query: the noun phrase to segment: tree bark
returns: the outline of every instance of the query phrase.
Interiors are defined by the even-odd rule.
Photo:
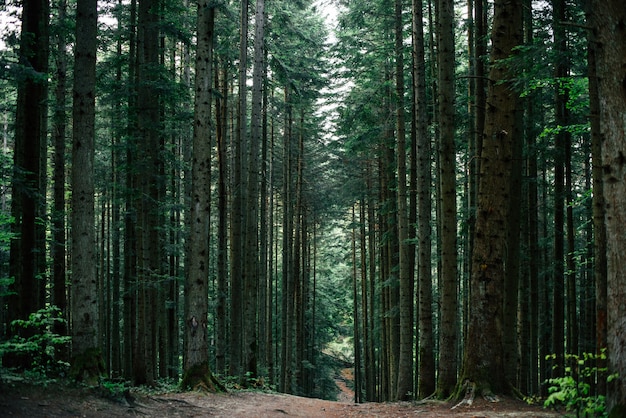
[[[212,77],[215,7],[210,0],[201,0],[198,5],[197,18],[198,41],[196,55],[196,69],[195,82],[193,148],[192,165],[192,197],[190,229],[188,251],[188,274],[185,284],[185,341],[184,374],[181,385],[184,389],[200,387],[206,390],[215,390],[215,380],[210,372],[207,327],[208,321],[209,232],[210,218],[211,160],[213,128],[211,116],[212,90]]]
[[[228,177],[227,146],[226,141],[227,133],[228,95],[228,75],[227,66],[224,62],[222,73],[221,99],[218,99],[216,107],[216,120],[218,179],[217,181],[218,201],[217,262],[217,282],[216,329],[215,333],[216,343],[216,374],[226,373],[227,319],[228,275],[228,187]]]
[[[67,319],[66,252],[66,200],[65,196],[66,168],[65,162],[66,150],[67,118],[66,114],[67,98],[67,46],[64,34],[57,34],[57,43],[55,105],[53,113],[54,151],[53,192],[52,231],[53,237],[50,249],[51,253],[53,274],[52,281],[53,287],[52,304],[59,308]],[[62,26],[66,23],[67,2],[63,0],[58,4],[58,21]],[[67,326],[65,322],[56,322],[54,326],[54,332],[59,335],[67,335]],[[68,352],[60,353],[60,359],[66,361]]]
[[[263,126],[262,110],[263,106],[263,98],[265,45],[264,47],[265,5],[264,0],[257,0],[255,18],[254,59],[252,94],[251,129],[248,163],[247,193],[245,247],[245,270],[244,296],[245,304],[244,308],[245,340],[245,371],[253,377],[257,376],[258,335],[257,324],[258,302],[257,291],[259,283],[259,244],[258,240],[259,188],[259,155],[262,138]]]
[[[397,189],[399,264],[399,307],[400,333],[396,400],[408,400],[413,394],[413,315],[414,280],[411,274],[411,253],[408,240],[409,236],[408,211],[407,204],[408,195],[407,188],[406,138],[405,127],[404,90],[403,26],[402,15],[402,0],[395,0],[395,57],[396,63],[395,74],[396,94],[395,98],[396,114],[396,136],[397,148],[396,153],[398,184]]]
[[[602,134],[600,116],[599,82],[597,71],[597,47],[594,37],[590,35],[588,41],[588,66],[590,109],[591,145],[593,197],[593,253],[594,257],[593,272],[595,287],[595,325],[596,329],[595,344],[597,352],[607,347],[607,240],[605,220],[605,212],[604,189],[602,167]],[[599,395],[606,396],[607,382],[603,379],[599,379],[596,388]],[[587,0],[585,4],[588,21],[591,19],[593,2]],[[598,359],[597,367],[606,367],[606,361]],[[592,20],[590,24],[595,24]]]
[[[246,81],[247,59],[248,21],[248,0],[241,1],[238,91],[237,127],[233,145],[232,182],[231,191],[232,201],[230,207],[231,212],[230,259],[231,268],[230,275],[231,282],[230,339],[230,376],[242,376],[243,362],[243,334],[244,330],[243,317],[243,294],[245,281],[244,256],[243,252],[245,243],[243,234],[245,226],[244,216],[245,200],[244,192],[246,184],[243,171],[245,166],[245,144],[247,133],[247,92]]]
[[[13,175],[11,195],[11,209],[14,220],[11,231],[18,237],[10,242],[9,277],[15,278],[10,290],[14,293],[8,297],[7,324],[18,319],[27,320],[31,314],[43,307],[40,282],[39,277],[45,274],[39,259],[45,254],[45,242],[41,240],[41,228],[38,224],[38,218],[45,218],[42,212],[45,202],[45,189],[42,183],[42,168],[46,160],[42,147],[46,147],[46,143],[49,41],[49,5],[47,0],[27,0],[22,3],[22,15],[19,54],[19,63],[25,75],[19,78],[17,88],[17,104],[15,126],[15,142],[13,154]],[[11,367],[30,367],[30,360],[26,357],[12,358],[6,357],[4,365]],[[34,330],[27,329],[20,331],[22,337],[28,338]]]
[[[441,319],[439,340],[440,345],[437,393],[442,398],[448,397],[454,389],[457,377],[457,348],[458,334],[457,317],[458,289],[457,266],[457,238],[456,171],[456,152],[454,138],[455,125],[454,116],[455,96],[454,91],[455,80],[454,13],[453,0],[439,0],[438,5],[439,17],[437,31],[438,53],[438,111],[440,131],[439,144],[440,219],[441,237]]]
[[[417,170],[417,208],[418,252],[417,274],[418,280],[418,315],[419,321],[418,368],[417,372],[418,378],[417,391],[419,398],[425,398],[435,393],[435,370],[432,295],[432,284],[431,261],[432,254],[431,239],[431,213],[432,209],[431,198],[432,168],[431,157],[431,139],[428,133],[428,119],[426,89],[426,78],[424,36],[423,21],[423,5],[421,0],[413,0],[413,73],[415,112],[413,116],[416,124]]]
[[[607,240],[607,333],[609,373],[617,373],[618,377],[611,382],[608,388],[607,406],[612,418],[626,415],[626,357],[624,353],[626,341],[626,265],[623,261],[623,256],[626,249],[626,236],[623,229],[626,224],[626,142],[626,123],[624,119],[626,112],[626,103],[624,99],[626,84],[624,69],[626,65],[626,10],[621,0],[598,1],[594,0],[592,4],[592,14],[591,19],[597,55],[597,69],[600,104],[600,116],[602,141],[602,162],[605,205],[605,217]]]
[[[503,317],[505,264],[510,188],[512,148],[516,131],[517,98],[507,66],[502,60],[510,57],[514,47],[522,43],[521,1],[497,0],[494,5],[494,23],[492,33],[492,64],[490,72],[485,131],[481,156],[481,165],[474,251],[472,255],[472,269],[469,325],[460,383],[467,380],[477,385],[477,390],[485,394],[508,391],[505,373],[503,346]]]
[[[565,288],[565,272],[564,268],[565,252],[564,232],[565,218],[565,197],[564,170],[565,148],[568,141],[568,134],[561,128],[567,124],[567,111],[566,107],[567,99],[564,88],[560,85],[567,73],[567,67],[562,61],[562,55],[566,48],[565,29],[561,23],[565,17],[565,0],[553,0],[554,40],[556,50],[561,52],[558,56],[555,65],[555,76],[556,80],[555,93],[555,123],[560,127],[560,131],[556,133],[554,148],[554,163],[555,167],[554,180],[554,249],[553,260],[554,264],[553,287],[552,353],[556,355],[555,360],[555,367],[552,373],[554,378],[563,374],[565,347],[565,300],[564,296]]]
[[[71,205],[73,209],[71,217],[72,228],[71,233],[72,270],[71,291],[72,367],[70,374],[74,379],[95,385],[100,374],[105,370],[98,344],[98,317],[99,307],[97,301],[95,224],[94,213],[94,173],[95,117],[96,57],[97,47],[97,0],[81,0],[77,2],[76,21],[76,44],[74,52],[73,124],[72,169],[72,188]]]

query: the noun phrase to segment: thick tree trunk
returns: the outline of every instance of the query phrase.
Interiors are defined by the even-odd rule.
[[[479,189],[475,244],[472,260],[470,311],[470,320],[460,383],[467,380],[477,386],[477,391],[485,395],[495,392],[504,392],[509,390],[504,372],[503,331],[504,278],[506,274],[505,265],[510,188],[512,148],[516,132],[517,94],[514,90],[507,67],[501,60],[508,58],[513,52],[513,48],[522,43],[521,1],[497,0],[495,4],[492,37],[493,47],[491,61],[500,65],[492,65],[487,105],[487,116],[481,156],[481,173]]]
[[[104,369],[101,354],[98,348],[98,309],[96,275],[96,262],[94,204],[94,178],[95,112],[96,59],[97,43],[97,0],[81,0],[77,3],[75,60],[74,69],[73,108],[72,186],[71,204],[73,209],[71,218],[72,284],[71,289],[72,367],[70,374],[75,379],[94,385]]]
[[[49,5],[47,0],[27,0],[22,3],[22,14],[19,57],[19,63],[23,68],[25,76],[20,78],[17,87],[17,104],[15,126],[15,144],[13,154],[14,168],[11,195],[11,209],[14,220],[12,231],[19,239],[11,239],[10,248],[9,277],[15,278],[10,290],[14,293],[8,297],[8,313],[7,324],[16,319],[27,320],[30,314],[43,307],[40,282],[45,284],[45,280],[39,280],[40,276],[46,273],[39,260],[45,252],[45,242],[41,240],[41,228],[38,224],[38,219],[45,217],[42,212],[45,202],[45,190],[42,183],[42,167],[46,160],[44,151],[46,143],[49,40]],[[24,356],[11,358],[5,356],[4,365],[10,366],[30,367],[30,360]],[[28,338],[34,330],[27,329],[20,332],[22,337]]]
[[[608,388],[608,407],[611,417],[620,417],[626,415],[626,356],[624,352],[626,341],[626,266],[623,260],[623,256],[626,249],[626,235],[623,230],[626,223],[626,141],[626,102],[624,98],[626,86],[626,77],[624,71],[626,64],[626,11],[622,0],[610,0],[608,1],[592,1],[592,13],[591,20],[595,37],[597,57],[597,73],[599,84],[601,134],[603,139],[602,146],[602,159],[606,230],[607,236],[607,333],[609,373],[617,373],[618,377],[611,382]]]
[[[184,374],[181,384],[183,388],[202,388],[206,390],[215,390],[215,381],[209,368],[209,357],[207,328],[208,322],[209,230],[210,218],[211,161],[213,128],[211,119],[213,50],[215,7],[209,0],[201,0],[198,5],[197,19],[198,41],[196,56],[193,147],[192,168],[192,197],[190,229],[188,251],[188,274],[185,284],[185,339]]]
[[[139,193],[137,200],[137,236],[136,249],[138,268],[137,309],[137,342],[133,376],[135,383],[153,385],[156,378],[156,343],[158,307],[155,283],[161,272],[161,252],[159,236],[159,191],[162,180],[159,173],[162,169],[160,161],[161,137],[160,131],[161,123],[159,91],[156,87],[160,79],[157,69],[159,65],[159,25],[158,4],[157,0],[140,0],[138,4],[137,51],[137,135],[138,145],[136,150],[137,162],[137,186]]]
[[[454,138],[455,125],[454,116],[454,78],[455,59],[454,34],[454,9],[452,0],[438,0],[438,11],[439,17],[437,30],[438,48],[438,76],[439,90],[438,111],[440,131],[439,144],[440,203],[441,253],[441,320],[439,338],[439,363],[437,392],[440,397],[448,397],[453,391],[457,377],[457,343],[458,339],[457,312],[458,293],[457,258],[456,153]]]

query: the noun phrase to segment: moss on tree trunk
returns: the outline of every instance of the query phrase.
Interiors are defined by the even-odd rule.
[[[208,363],[204,362],[193,366],[186,370],[184,374],[180,385],[183,390],[203,390],[209,392],[227,392],[226,388],[211,372]]]
[[[100,379],[105,373],[105,367],[101,352],[98,348],[90,348],[73,357],[69,373],[70,378],[78,382],[84,383],[88,385],[94,386],[98,384]]]

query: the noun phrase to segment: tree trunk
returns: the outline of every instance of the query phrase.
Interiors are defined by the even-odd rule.
[[[417,374],[418,378],[417,391],[419,398],[425,398],[435,393],[435,370],[432,295],[432,284],[431,261],[432,254],[431,241],[431,184],[432,180],[431,167],[431,139],[428,133],[428,120],[426,90],[426,76],[422,0],[413,0],[413,73],[415,112],[413,116],[416,124],[417,170],[417,208],[418,252],[417,274],[418,280],[418,314],[419,322],[418,367]]]
[[[218,176],[217,187],[218,194],[217,271],[217,282],[216,329],[215,333],[216,343],[216,372],[220,374],[226,372],[227,322],[228,271],[228,192],[227,188],[228,180],[227,143],[226,145],[228,104],[228,72],[225,62],[222,74],[221,99],[218,99],[216,107],[216,123]]]
[[[376,304],[377,296],[377,287],[376,282],[377,262],[376,264],[377,251],[376,232],[377,224],[375,220],[374,195],[372,180],[372,163],[368,161],[366,171],[368,200],[367,209],[367,215],[368,235],[367,239],[369,275],[368,290],[369,300],[368,304],[370,308],[367,325],[370,331],[369,337],[366,343],[366,349],[370,353],[366,356],[371,360],[366,369],[366,401],[377,401],[379,398],[377,390],[379,379],[379,368],[380,364],[379,357],[376,356],[376,346],[375,341],[380,341],[377,337],[381,334],[376,332],[377,316],[377,306],[380,313],[380,305]]]
[[[361,370],[363,365],[361,359],[362,349],[360,327],[359,307],[358,280],[357,256],[356,243],[357,239],[356,226],[357,224],[354,204],[351,209],[351,223],[352,225],[351,242],[352,280],[353,317],[353,341],[354,363],[354,403],[362,403],[362,383]]]
[[[438,385],[437,389],[439,397],[448,397],[453,391],[457,377],[457,303],[458,299],[457,266],[457,242],[456,238],[457,228],[456,183],[456,155],[454,137],[455,126],[454,115],[455,98],[454,89],[455,50],[454,43],[454,9],[452,0],[438,0],[438,24],[437,31],[438,53],[438,111],[440,131],[439,144],[440,203],[441,253],[441,319],[439,339],[440,350],[439,355]]]
[[[66,202],[65,195],[66,191],[65,182],[66,178],[65,173],[67,118],[66,114],[67,96],[67,46],[65,37],[59,33],[57,40],[55,104],[53,113],[54,151],[53,191],[52,232],[51,254],[53,275],[52,280],[53,287],[52,304],[59,308],[63,314],[64,318],[68,317],[67,307],[66,266]],[[67,5],[66,0],[61,0],[58,6],[58,20],[61,25],[66,24],[66,13]],[[58,321],[54,326],[54,332],[59,335],[67,335],[67,323]],[[61,352],[59,359],[67,361],[68,352]]]
[[[553,377],[561,376],[563,372],[565,348],[565,316],[564,297],[565,287],[564,283],[565,277],[564,264],[565,256],[564,252],[565,198],[564,170],[565,148],[568,141],[568,134],[561,127],[555,138],[554,159],[555,170],[554,179],[554,246],[553,261],[554,265],[553,286],[552,353],[556,355],[555,360],[555,367],[552,372]],[[556,83],[555,88],[555,123],[560,127],[567,125],[567,111],[566,107],[567,99],[564,87],[560,84],[567,75],[567,66],[562,60],[566,47],[565,28],[561,23],[565,18],[565,0],[553,0],[554,42],[556,50],[561,52],[557,57],[555,68]]]
[[[626,415],[626,358],[622,349],[626,346],[626,306],[626,266],[623,262],[623,256],[626,249],[626,236],[623,231],[626,220],[626,152],[626,125],[624,119],[626,112],[626,104],[624,100],[626,55],[626,10],[621,0],[592,1],[592,19],[596,45],[597,59],[597,73],[599,84],[601,135],[603,139],[602,146],[602,160],[607,242],[607,333],[609,373],[617,373],[618,377],[609,384],[607,407],[612,418]]]
[[[505,259],[506,273],[504,280],[504,292],[503,321],[504,329],[503,338],[505,373],[506,381],[519,388],[516,380],[519,366],[518,340],[519,292],[520,270],[520,253],[522,196],[522,168],[523,148],[522,109],[518,107],[514,116],[512,147],[511,174],[509,178],[510,186],[510,192],[507,227],[506,261]]]
[[[293,232],[292,197],[291,173],[292,169],[291,154],[292,127],[293,123],[291,97],[289,88],[287,85],[284,92],[286,108],[284,119],[285,126],[283,136],[283,170],[282,201],[283,205],[282,258],[282,287],[281,338],[280,360],[281,360],[279,387],[280,392],[292,393],[292,352],[293,324],[292,320],[293,308],[293,301],[290,297],[293,291]]]
[[[245,282],[244,255],[243,251],[245,243],[243,234],[245,226],[244,216],[245,200],[244,192],[246,183],[243,174],[245,163],[244,152],[247,133],[247,94],[246,81],[247,59],[248,19],[248,0],[241,1],[239,63],[237,125],[233,147],[232,180],[231,193],[232,197],[230,226],[231,224],[230,257],[231,268],[230,275],[231,282],[230,339],[230,375],[243,377],[243,354],[242,350],[244,341],[243,336],[244,329],[243,316],[243,294]]]
[[[394,139],[394,131],[392,121],[391,91],[387,91],[384,111],[389,112],[389,119],[384,126],[381,151],[383,178],[381,186],[381,201],[385,207],[384,211],[386,238],[386,252],[382,254],[383,261],[386,265],[386,274],[383,280],[383,290],[385,299],[384,310],[384,316],[386,337],[386,366],[388,372],[386,386],[387,393],[383,400],[392,400],[396,397],[400,350],[400,321],[398,309],[400,296],[399,291],[398,274],[399,256],[398,221],[397,206],[398,202]]]
[[[539,235],[538,226],[537,155],[536,139],[538,135],[537,128],[538,124],[535,115],[535,95],[531,95],[525,99],[525,120],[526,124],[525,133],[528,151],[526,167],[527,187],[527,234],[526,241],[528,248],[528,293],[529,297],[527,303],[529,312],[528,349],[528,354],[530,365],[528,372],[529,378],[528,393],[532,395],[539,393],[539,371],[536,359],[540,355],[539,350],[539,308],[540,304],[539,291],[539,256],[538,239]],[[525,43],[530,46],[533,41],[533,33],[531,0],[524,0],[524,19]]]
[[[137,210],[135,202],[136,188],[136,139],[134,135],[137,129],[136,124],[137,102],[134,88],[136,81],[137,62],[136,57],[137,44],[136,39],[136,0],[131,0],[130,4],[128,82],[131,87],[128,97],[128,132],[132,133],[126,141],[126,158],[125,199],[126,211],[124,223],[125,236],[124,241],[124,277],[123,281],[124,307],[124,375],[127,379],[132,380],[136,353],[136,342],[135,338],[137,325],[136,316],[137,265],[136,243],[137,239]]]
[[[252,93],[251,131],[249,151],[246,207],[245,270],[244,296],[245,304],[244,308],[245,340],[245,371],[254,378],[257,374],[258,338],[257,322],[258,302],[257,291],[259,283],[259,259],[258,226],[259,202],[259,153],[262,139],[263,125],[262,111],[263,107],[264,63],[265,53],[264,42],[265,9],[264,0],[257,0],[255,18],[254,61]]]
[[[607,240],[605,220],[605,212],[604,189],[602,167],[602,138],[600,112],[599,82],[597,73],[596,44],[594,37],[590,35],[588,41],[588,66],[590,109],[591,145],[593,193],[593,253],[594,257],[593,272],[595,287],[595,324],[596,328],[595,347],[597,352],[607,347]],[[598,379],[596,391],[598,395],[606,396],[607,385],[605,379]],[[587,19],[591,20],[593,2],[585,1]],[[598,368],[606,367],[606,362],[600,359],[597,364]],[[589,24],[595,24],[592,20]]]
[[[159,210],[161,177],[159,173],[161,169],[161,136],[160,132],[161,124],[159,90],[156,86],[159,81],[159,23],[158,4],[157,0],[140,0],[138,4],[137,51],[137,127],[138,145],[136,150],[137,160],[137,186],[139,190],[137,201],[137,250],[138,276],[137,301],[137,323],[138,327],[136,353],[134,364],[134,380],[136,384],[154,384],[156,376],[156,338],[157,328],[156,321],[160,307],[157,301],[156,283],[161,273],[161,252],[159,236]]]
[[[73,209],[71,217],[72,228],[71,233],[72,273],[71,298],[72,336],[72,367],[70,374],[74,379],[91,384],[96,384],[100,375],[105,371],[98,345],[98,314],[99,310],[97,296],[94,203],[94,179],[95,105],[97,32],[97,0],[81,0],[77,3],[76,20],[76,44],[74,52],[75,61],[74,67],[73,109],[72,184],[71,204]]]
[[[10,289],[13,293],[8,297],[7,324],[18,319],[27,320],[31,314],[43,307],[40,282],[45,283],[45,277],[38,279],[46,274],[39,260],[45,253],[45,241],[41,241],[41,230],[38,219],[45,218],[42,212],[45,201],[45,190],[42,183],[42,165],[46,161],[45,154],[41,149],[47,145],[46,135],[49,41],[49,5],[47,0],[27,0],[22,3],[22,13],[19,56],[19,63],[25,76],[19,78],[17,89],[17,104],[15,126],[15,142],[13,154],[13,175],[11,195],[11,209],[14,220],[12,231],[18,238],[10,241],[9,277],[14,277],[14,282]],[[4,365],[10,367],[30,367],[32,361],[25,356],[11,358],[5,355]],[[27,338],[32,335],[33,329],[19,330],[22,337]]]
[[[404,96],[404,69],[403,44],[402,0],[395,0],[395,54],[396,64],[395,73],[396,95],[395,99],[396,113],[396,134],[397,148],[396,152],[398,184],[397,189],[397,205],[399,256],[399,310],[400,332],[398,370],[396,400],[408,400],[414,394],[413,387],[413,310],[414,282],[411,272],[411,253],[408,239],[409,233],[407,199],[406,146]]]
[[[481,168],[476,225],[475,245],[472,260],[470,311],[468,334],[465,344],[464,360],[460,383],[468,381],[476,385],[478,391],[486,395],[492,392],[504,392],[508,390],[505,373],[503,346],[503,318],[505,263],[508,217],[510,194],[511,162],[516,124],[518,96],[509,78],[508,67],[500,61],[507,58],[513,53],[514,47],[522,43],[521,1],[496,0],[494,7],[494,23],[492,33],[493,48],[491,58],[491,65],[485,132],[481,156]]]
[[[190,214],[191,218],[188,251],[188,274],[185,284],[185,341],[184,374],[181,385],[184,389],[201,387],[206,390],[215,390],[214,381],[209,366],[208,337],[207,333],[208,317],[209,230],[210,220],[211,158],[213,129],[211,115],[212,91],[212,78],[215,6],[208,0],[203,0],[198,3],[197,20],[198,42],[196,50],[193,147],[192,168],[192,202]]]
[[[367,204],[364,198],[359,200],[359,225],[360,263],[361,291],[360,300],[362,309],[361,310],[362,314],[360,320],[362,335],[363,371],[361,378],[363,391],[365,396],[365,400],[369,400],[373,391],[373,375],[374,369],[371,355],[370,346],[372,339],[373,329],[369,327],[369,322],[372,308],[369,297],[369,283],[374,277],[369,277],[367,243],[367,231],[366,208]],[[361,392],[359,394],[361,402],[363,397]]]

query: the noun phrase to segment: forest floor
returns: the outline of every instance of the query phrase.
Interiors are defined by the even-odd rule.
[[[49,417],[78,417],[111,418],[135,416],[150,417],[244,417],[263,418],[278,417],[339,418],[362,417],[471,417],[475,418],[520,417],[535,418],[560,417],[564,415],[511,398],[503,398],[500,402],[491,403],[479,398],[470,406],[463,406],[453,409],[454,403],[437,401],[417,402],[370,403],[354,404],[350,390],[342,379],[336,380],[342,391],[337,402],[275,393],[268,393],[256,391],[234,391],[216,394],[195,392],[150,394],[133,391],[127,396],[116,399],[106,395],[103,390],[88,389],[65,383],[32,384],[24,380],[4,379],[0,383],[0,417],[26,417],[30,418]]]

